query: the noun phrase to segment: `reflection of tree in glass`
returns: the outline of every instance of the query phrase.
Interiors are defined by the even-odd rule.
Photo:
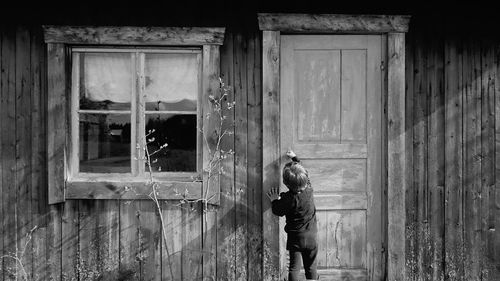
[[[80,99],[80,109],[95,110],[107,110],[109,109],[109,105],[113,103],[111,100],[95,101],[92,100],[85,97],[86,96],[81,96]]]
[[[146,126],[146,133],[154,129],[154,133],[148,138],[149,142],[148,147],[149,151],[156,151],[165,143],[169,145],[154,156],[152,163],[154,170],[159,171],[196,171],[196,142],[197,138],[196,129],[196,115],[157,115],[154,117],[149,117]]]

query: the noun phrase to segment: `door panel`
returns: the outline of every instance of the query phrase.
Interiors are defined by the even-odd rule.
[[[309,173],[315,195],[318,223],[318,268],[322,280],[382,280],[382,274],[381,177],[381,155],[382,85],[381,64],[382,36],[372,35],[281,35],[280,144],[283,153],[292,148],[302,160]],[[288,254],[282,249],[282,257]]]

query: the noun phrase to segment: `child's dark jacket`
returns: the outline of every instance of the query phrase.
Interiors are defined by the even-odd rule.
[[[294,193],[290,191],[281,193],[280,195],[280,199],[272,201],[272,210],[275,215],[280,216],[286,216],[286,221],[285,230],[288,234],[287,245],[287,250],[298,250],[315,248],[316,246],[317,225],[316,218],[316,211],[313,198],[313,190],[309,185],[306,189],[299,193]]]

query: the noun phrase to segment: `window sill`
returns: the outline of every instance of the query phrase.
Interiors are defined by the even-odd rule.
[[[66,182],[65,199],[117,199],[132,200],[149,199],[149,195],[152,190],[151,186],[145,181],[81,181],[74,180]],[[178,200],[183,198],[183,194],[188,199],[197,199],[202,197],[203,183],[200,181],[156,181],[159,185],[157,197],[160,199],[171,199]]]

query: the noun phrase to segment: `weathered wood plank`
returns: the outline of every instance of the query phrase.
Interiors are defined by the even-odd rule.
[[[234,110],[235,114],[235,130],[234,145],[235,153],[234,158],[235,164],[234,168],[235,192],[235,209],[236,223],[235,236],[236,260],[235,271],[236,273],[235,280],[247,280],[248,272],[248,256],[249,250],[247,242],[248,236],[247,205],[248,191],[247,187],[248,173],[248,168],[247,164],[248,158],[248,109],[247,67],[247,63],[245,53],[247,49],[247,37],[240,32],[235,35],[233,47],[234,61],[233,86],[234,92],[235,106]]]
[[[168,280],[172,281],[177,280],[183,280],[182,277],[182,209],[172,204],[174,202],[164,201],[162,204],[162,213],[165,220],[165,227],[164,231],[166,232],[167,241],[162,240],[162,280]]]
[[[217,250],[217,212],[216,207],[212,205],[208,205],[207,209],[203,216],[202,229],[203,237],[202,244],[203,256],[202,260],[203,264],[203,278],[210,280],[216,280]]]
[[[139,218],[141,214],[140,201],[124,200],[120,200],[120,237],[119,254],[120,258],[119,265],[120,271],[118,276],[124,280],[140,280],[140,258],[140,243],[139,239],[140,235],[140,222]]]
[[[217,220],[217,280],[235,280],[236,251],[235,236],[235,212],[236,208],[235,203],[234,166],[234,155],[230,155],[220,164],[223,168],[223,172],[220,176],[220,208],[218,209]],[[221,76],[225,83],[230,86],[234,85],[234,75],[233,34],[228,34],[226,42],[221,49],[221,63],[220,70]],[[221,147],[224,151],[234,150],[234,135],[230,135],[221,141]],[[228,131],[234,133],[234,127],[231,127],[235,119],[234,111],[226,114],[225,125]],[[234,91],[229,91],[226,102],[230,102],[234,101]]]
[[[452,279],[457,279],[463,275],[464,266],[462,257],[463,253],[463,221],[461,216],[463,175],[463,161],[462,157],[463,139],[463,126],[462,119],[463,97],[464,93],[461,80],[462,64],[461,50],[458,41],[447,37],[445,40],[445,66],[444,70],[445,78],[445,118],[446,122],[445,127],[445,230],[444,238],[445,242],[444,248],[445,262],[445,275]]]
[[[120,231],[119,227],[120,201],[116,200],[107,200],[105,201],[96,201],[97,211],[98,209],[97,220],[97,237],[99,240],[99,246],[97,250],[97,255],[99,259],[98,266],[99,275],[102,280],[119,280],[119,249]]]
[[[191,204],[186,204],[182,210],[182,258],[183,280],[203,280],[202,245],[202,225],[203,207],[201,203],[195,203]]]
[[[47,88],[48,94],[47,137],[48,184],[48,192],[49,204],[59,203],[64,201],[64,192],[65,172],[64,157],[65,141],[67,129],[66,121],[66,59],[65,48],[63,44],[47,44],[47,75],[48,83]]]
[[[18,250],[24,254],[21,258],[26,275],[26,278],[32,278],[33,261],[32,257],[33,249],[33,243],[25,244],[29,241],[27,235],[33,227],[31,215],[31,195],[32,191],[31,180],[31,160],[32,150],[31,117],[30,74],[31,69],[30,62],[31,47],[29,30],[25,27],[18,27],[16,30],[16,50],[15,54],[16,64],[16,96],[15,100],[16,116],[15,125],[16,153],[16,205],[18,241]],[[21,281],[24,278],[22,272],[18,272],[18,277]]]
[[[0,114],[0,118],[2,123],[1,132],[2,160],[2,186],[3,200],[2,204],[3,212],[2,223],[4,231],[3,234],[3,254],[15,255],[18,249],[17,238],[16,205],[12,203],[16,201],[16,139],[16,130],[15,126],[16,122],[16,83],[15,76],[16,58],[15,54],[16,48],[16,36],[15,31],[10,28],[5,29],[2,38],[1,77],[1,93],[2,105]],[[18,271],[17,266],[13,259],[3,259],[3,268],[2,272],[4,280],[15,279]]]
[[[90,280],[100,278],[99,265],[99,258],[98,253],[100,246],[100,238],[97,234],[98,223],[98,217],[100,210],[97,204],[97,201],[91,200],[79,200],[77,201],[73,201],[79,203],[78,210],[79,223],[78,226],[78,237],[77,241],[79,245],[78,251],[79,255],[79,263],[78,268],[79,280]]]
[[[62,262],[62,279],[69,280],[79,280],[79,275],[81,267],[79,248],[79,202],[71,200],[64,203],[62,216],[61,247],[61,256],[62,260],[54,262]]]
[[[442,266],[443,262],[444,210],[444,156],[444,133],[445,127],[444,120],[444,84],[442,36],[439,30],[431,41],[428,51],[426,72],[428,77],[426,83],[428,103],[428,114],[427,118],[428,126],[428,131],[427,142],[428,142],[426,159],[428,163],[427,168],[428,181],[427,179],[429,214],[429,234],[430,250],[429,254],[430,258],[429,263],[431,268],[430,277],[434,280],[443,280],[444,278]]]
[[[416,256],[417,265],[417,276],[425,276],[425,278],[430,278],[429,271],[430,268],[426,266],[430,261],[429,250],[428,207],[429,199],[428,201],[427,168],[427,149],[428,121],[427,123],[428,113],[428,93],[427,82],[428,76],[426,71],[427,65],[427,58],[428,44],[427,37],[423,38],[422,31],[416,34],[417,39],[425,42],[416,47],[415,54],[414,97],[414,118],[413,122],[414,126],[413,153],[414,160],[413,164],[414,182],[414,187],[417,191],[417,200],[416,204],[417,212],[417,220],[415,221],[417,233],[418,244]]]
[[[278,218],[272,214],[271,205],[266,194],[270,189],[278,187],[280,182],[279,174],[280,172],[280,158],[279,141],[279,122],[279,88],[280,44],[280,36],[279,32],[273,31],[263,31],[262,44],[263,44],[262,59],[263,87],[262,102],[263,134],[262,185],[263,237],[263,280],[278,280],[280,269],[276,266],[279,262],[279,238],[277,234],[279,230]]]
[[[494,200],[494,179],[495,175],[494,160],[495,134],[495,107],[494,79],[495,73],[495,68],[493,48],[494,44],[489,40],[482,40],[481,43],[481,131],[481,153],[482,157],[481,168],[481,219],[480,217],[482,234],[481,241],[481,247],[482,259],[481,270],[482,278],[487,279],[493,277],[495,260],[494,259],[494,246],[493,242],[494,232],[490,230],[495,228],[494,219],[495,204]]]
[[[3,44],[4,30],[3,25],[0,29],[0,204],[3,204],[0,207],[0,218],[2,218],[0,221],[0,236],[2,237],[0,240],[0,253],[3,254],[4,252],[4,224],[3,226],[4,219],[4,215],[3,186],[3,158],[2,150],[3,146],[3,134],[6,134],[3,130],[3,113],[6,109],[4,103],[4,98],[3,91],[4,93],[3,83],[4,79],[3,72],[4,74],[3,61]],[[0,279],[4,281],[4,275],[3,258],[0,264]]]
[[[418,65],[415,59],[415,48],[414,44],[415,38],[414,32],[410,32],[406,36],[405,64],[406,68],[405,76],[406,86],[406,96],[405,129],[407,133],[405,142],[407,174],[406,173],[407,182],[407,186],[405,194],[406,222],[406,231],[405,235],[406,239],[406,267],[408,280],[414,280],[417,273],[417,265],[418,261],[417,256],[418,249],[417,244],[418,239],[417,216],[417,191],[414,187],[413,172],[413,158],[414,118],[414,108],[416,101],[415,81],[414,76],[418,74]],[[382,203],[382,206],[387,205]]]
[[[247,164],[248,168],[247,173],[248,178],[246,189],[248,193],[247,197],[248,211],[248,242],[249,247],[248,256],[249,271],[248,269],[248,280],[260,280],[262,276],[262,221],[261,217],[262,213],[262,206],[261,202],[262,196],[262,135],[261,126],[262,122],[261,111],[262,106],[261,97],[261,49],[260,33],[254,31],[250,36],[247,47],[247,77],[248,103],[247,113],[248,117],[247,146],[248,155]]]
[[[496,261],[500,261],[500,210],[499,206],[500,198],[500,98],[496,97],[500,95],[500,46],[496,45],[494,52],[494,65],[491,67],[495,70],[494,81],[495,107],[495,166],[495,195],[492,199],[495,203],[495,208],[493,214],[495,218],[494,223],[495,228],[494,237],[494,257]]]
[[[374,33],[397,32],[407,32],[409,23],[410,16],[384,15],[358,15],[336,14],[274,14],[262,13],[258,15],[259,26],[260,30],[270,31],[293,32],[318,32],[335,33],[339,32],[348,33]]]
[[[134,27],[130,26],[116,27],[118,26],[100,27],[66,26],[48,26],[43,26],[45,41],[47,43],[82,44],[88,44],[93,45],[97,44],[118,45],[201,45],[214,44],[219,45],[223,44],[225,28],[213,27]]]
[[[49,207],[47,230],[46,249],[47,265],[45,274],[46,278],[41,279],[44,280],[57,280],[61,279],[63,274],[62,263],[62,224],[63,204],[55,205]]]
[[[213,168],[210,174],[204,170],[203,173],[203,197],[206,199],[210,199],[210,204],[218,204],[220,199],[220,176],[218,173],[220,164],[215,165],[218,167],[209,167],[209,163],[211,160],[217,143],[215,134],[215,129],[218,125],[220,120],[217,120],[217,115],[212,113],[213,109],[208,97],[213,96],[218,96],[220,90],[219,88],[220,84],[219,80],[220,70],[220,55],[219,48],[215,46],[204,46],[203,49],[203,87],[202,94],[203,130],[203,135],[206,140],[203,144],[203,169]],[[208,114],[211,118],[206,118]]]
[[[405,274],[405,217],[401,215],[405,210],[404,192],[406,188],[405,169],[405,127],[405,97],[404,99],[405,87],[404,73],[405,67],[405,33],[388,33],[388,100],[388,199],[388,265],[388,280],[405,280]]]
[[[45,104],[43,82],[42,74],[45,69],[43,59],[45,57],[41,32],[30,30],[31,36],[31,51],[30,55],[31,67],[30,89],[31,99],[31,130],[32,134],[31,173],[31,217],[33,225],[37,227],[33,234],[32,240],[33,254],[33,263],[32,280],[47,280],[47,253],[46,249],[47,239],[47,226],[48,208],[46,194],[47,190],[45,173],[45,163],[44,161],[46,153],[45,142]]]
[[[139,217],[140,225],[140,260],[141,280],[162,280],[162,269],[161,244],[163,236],[162,236],[157,207],[152,200],[144,200],[140,202],[141,212]]]
[[[131,199],[139,200],[140,199],[149,199],[148,195],[151,191],[150,186],[146,185],[144,181],[118,182],[104,181],[93,182],[85,181],[73,181],[67,183],[66,199]],[[201,197],[202,183],[200,182],[158,182],[160,186],[158,190],[158,198],[163,199],[180,199],[178,192],[188,191],[186,197],[188,199],[196,199]]]

